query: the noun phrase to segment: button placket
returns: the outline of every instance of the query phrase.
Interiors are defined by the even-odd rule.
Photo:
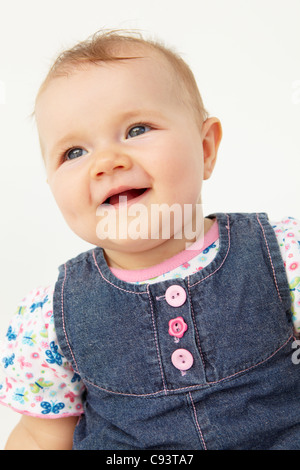
[[[180,371],[183,377],[192,366],[194,361],[193,355],[187,350],[182,348],[175,350],[172,354],[171,359],[172,365]],[[184,288],[178,285],[172,285],[165,291],[165,298],[168,304],[175,308],[181,307],[186,301],[186,292]],[[169,327],[168,334],[174,337],[175,342],[179,342],[185,333],[187,331],[188,327],[184,320],[182,316],[177,317],[169,321]]]

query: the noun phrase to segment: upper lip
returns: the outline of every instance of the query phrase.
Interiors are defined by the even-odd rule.
[[[128,190],[135,189],[147,189],[147,187],[145,186],[118,186],[120,187],[113,188],[109,191],[108,191],[104,197],[102,202],[100,203],[102,204],[109,198],[114,195],[121,193]]]

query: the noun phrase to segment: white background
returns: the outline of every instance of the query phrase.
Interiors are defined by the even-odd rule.
[[[10,316],[14,313],[18,301],[31,289],[40,285],[47,285],[56,278],[58,265],[91,246],[77,238],[66,225],[56,207],[46,183],[34,121],[30,118],[37,90],[53,60],[60,51],[89,36],[101,28],[130,28],[142,30],[146,37],[159,38],[176,49],[193,69],[206,107],[211,115],[221,118],[224,134],[214,175],[204,186],[203,199],[206,214],[217,211],[268,212],[273,221],[289,215],[299,218],[300,135],[299,131],[300,117],[300,0],[212,0],[153,0],[142,2],[134,0],[43,0],[0,0],[0,127],[1,131],[0,172],[1,235],[0,252],[1,277],[0,282],[0,336],[4,337]],[[7,436],[20,417],[4,407],[0,407],[0,449],[4,446]]]

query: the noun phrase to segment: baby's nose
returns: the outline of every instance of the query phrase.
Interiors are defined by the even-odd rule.
[[[92,178],[98,178],[105,174],[109,174],[107,175],[113,174],[115,170],[129,170],[132,166],[132,162],[130,157],[126,153],[104,152],[100,153],[95,156],[92,162],[90,172]]]

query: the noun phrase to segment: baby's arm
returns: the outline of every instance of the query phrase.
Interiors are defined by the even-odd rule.
[[[19,412],[22,418],[9,437],[6,446],[6,450],[45,449],[71,449],[74,430],[79,417],[83,411],[82,395],[85,387],[78,374],[75,373],[71,365],[64,356],[59,347],[55,327],[52,302],[54,286],[49,286],[45,288],[39,287],[31,291],[19,304],[17,309],[10,322],[8,330],[3,340],[0,336],[0,403],[6,405]]]
[[[31,417],[32,416],[23,415],[20,421],[13,430],[8,439],[5,450],[72,450],[73,435],[78,419],[78,417],[72,417],[53,419],[47,419]]]

